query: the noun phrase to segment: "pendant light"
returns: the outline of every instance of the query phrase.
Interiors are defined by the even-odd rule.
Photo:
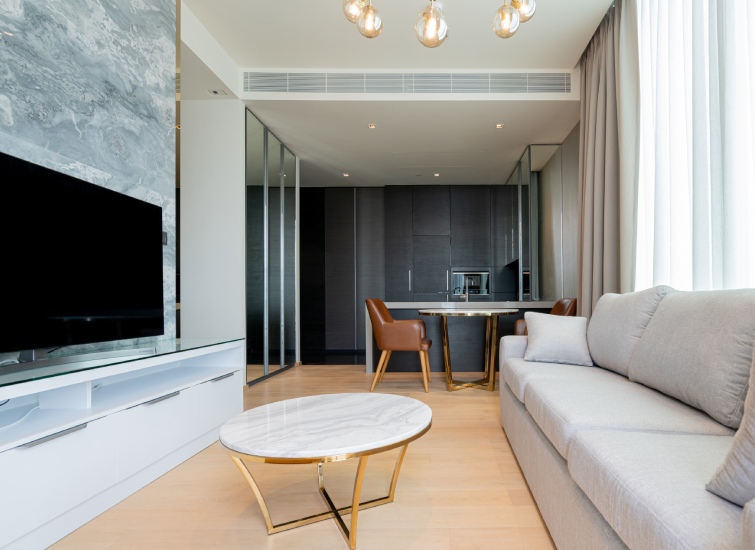
[[[342,7],[344,13],[347,19],[352,23],[356,23],[363,9],[367,4],[367,0],[344,0]]]
[[[367,38],[374,38],[383,32],[383,21],[380,15],[372,4],[372,0],[369,0],[369,2],[362,10],[362,12],[357,20],[357,28],[362,35]]]
[[[492,26],[495,33],[502,38],[509,38],[517,32],[520,24],[529,21],[533,16],[536,10],[536,0],[503,0],[503,5],[495,12]],[[441,3],[435,0],[430,0],[429,4],[420,14],[415,24],[415,32],[418,39],[425,47],[436,48],[444,42],[448,33],[448,28]],[[350,22],[355,23],[360,33],[367,38],[374,38],[380,35],[382,31],[382,19],[370,0],[343,0],[342,7],[344,14]]]
[[[382,20],[376,9],[372,5],[372,1],[370,0],[369,1],[368,5],[363,8],[357,21],[357,28],[362,35],[368,38],[374,38],[381,34],[382,30]]]
[[[433,48],[438,46],[443,43],[447,36],[448,28],[444,16],[441,11],[441,7],[433,0],[431,0],[430,4],[420,15],[415,25],[415,30],[418,40],[425,46],[429,48]]]
[[[519,11],[506,2],[502,7],[497,10],[494,16],[493,25],[494,32],[501,38],[509,38],[515,34],[519,26],[520,20]]]
[[[520,22],[526,22],[530,20],[534,14],[536,9],[536,0],[511,0],[511,6],[519,12]]]

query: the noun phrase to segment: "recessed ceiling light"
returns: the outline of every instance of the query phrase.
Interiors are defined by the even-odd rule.
[[[496,129],[502,129],[504,126],[504,124],[499,124],[501,123],[495,125]]]
[[[344,178],[345,177],[349,177],[349,173],[343,173]]]
[[[434,173],[435,178],[436,177],[439,177],[440,175],[440,173]]]
[[[368,128],[371,129],[375,129],[376,127],[376,125],[371,123],[369,125],[368,123]]]

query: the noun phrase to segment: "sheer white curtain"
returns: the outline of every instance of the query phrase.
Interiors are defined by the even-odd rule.
[[[755,4],[748,0],[636,0],[638,13],[640,76],[640,140],[637,225],[636,276],[635,288],[640,289],[663,283],[684,290],[755,287]]]

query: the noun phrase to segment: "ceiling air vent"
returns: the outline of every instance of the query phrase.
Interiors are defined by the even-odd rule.
[[[367,73],[297,73],[244,71],[244,92],[364,94],[365,93],[392,94],[432,93],[451,94],[466,94],[470,93],[485,94],[571,93],[571,72],[536,73]]]

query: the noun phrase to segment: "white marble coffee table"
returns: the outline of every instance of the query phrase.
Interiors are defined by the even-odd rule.
[[[219,439],[250,485],[260,505],[270,535],[275,533],[334,517],[351,550],[355,549],[358,511],[393,501],[400,469],[409,443],[422,436],[431,427],[432,411],[428,406],[417,400],[397,395],[366,393],[320,395],[286,400],[251,409],[231,419],[222,426]],[[275,525],[259,488],[244,461],[281,464],[317,463],[318,467],[319,490],[329,510],[322,513]],[[394,470],[389,493],[386,497],[360,502],[361,489],[368,456],[401,447]],[[324,487],[323,463],[359,458],[351,506],[336,508]],[[346,525],[341,515],[351,514],[350,527]]]

